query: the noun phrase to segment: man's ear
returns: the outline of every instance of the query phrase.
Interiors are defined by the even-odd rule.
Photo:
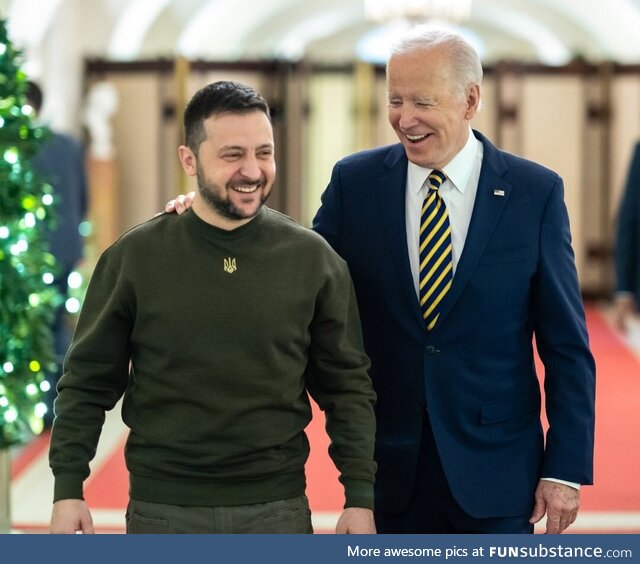
[[[181,164],[185,173],[189,176],[196,176],[197,172],[196,164],[197,158],[191,149],[185,145],[181,145],[178,149],[178,153]]]
[[[465,114],[465,119],[470,121],[476,114],[480,107],[480,84],[472,84],[469,89],[466,102],[467,102],[467,110]]]

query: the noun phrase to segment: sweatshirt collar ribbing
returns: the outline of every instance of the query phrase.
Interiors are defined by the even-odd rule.
[[[202,220],[191,208],[183,214],[185,218],[197,232],[199,236],[207,240],[220,241],[222,240],[227,241],[238,240],[243,238],[256,231],[264,221],[268,213],[268,208],[264,205],[252,220],[245,224],[232,230],[226,230],[212,225]]]

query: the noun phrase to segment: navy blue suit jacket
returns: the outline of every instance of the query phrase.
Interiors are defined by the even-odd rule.
[[[592,482],[595,368],[590,350],[575,267],[561,177],[548,169],[496,149],[486,138],[474,131],[483,144],[484,154],[477,194],[466,242],[450,290],[443,302],[438,325],[427,335],[411,275],[407,249],[405,219],[406,156],[401,144],[361,152],[337,162],[313,225],[348,263],[356,289],[366,348],[372,361],[371,376],[378,395],[376,457],[379,466],[376,482],[376,510],[401,511],[409,499],[414,481],[424,411],[426,407],[448,481],[456,500],[468,514],[477,517],[523,515],[532,510],[534,491],[540,476],[587,484]],[[546,410],[550,425],[545,447],[540,419],[541,395],[534,367],[533,335],[545,367]]]
[[[640,307],[640,142],[635,148],[629,170],[625,187],[618,214],[615,250],[616,280],[616,290],[629,292],[633,293],[638,307]]]

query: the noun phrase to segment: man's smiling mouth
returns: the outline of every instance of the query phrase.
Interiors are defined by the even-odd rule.
[[[231,189],[241,193],[252,193],[256,191],[259,187],[260,185],[255,184],[257,185],[243,185],[231,186]]]
[[[415,143],[419,142],[428,137],[429,134],[415,135],[413,135],[405,134],[406,137],[410,142]]]

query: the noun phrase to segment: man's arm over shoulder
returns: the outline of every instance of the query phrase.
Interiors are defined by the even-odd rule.
[[[406,154],[401,144],[393,144],[366,150],[345,157],[336,163],[332,171],[330,182],[321,197],[321,205],[313,221],[313,229],[324,237],[339,254],[343,255],[342,241],[343,229],[350,225],[350,218],[364,210],[370,210],[371,200],[377,197],[376,186],[381,177],[398,167],[406,171]]]

